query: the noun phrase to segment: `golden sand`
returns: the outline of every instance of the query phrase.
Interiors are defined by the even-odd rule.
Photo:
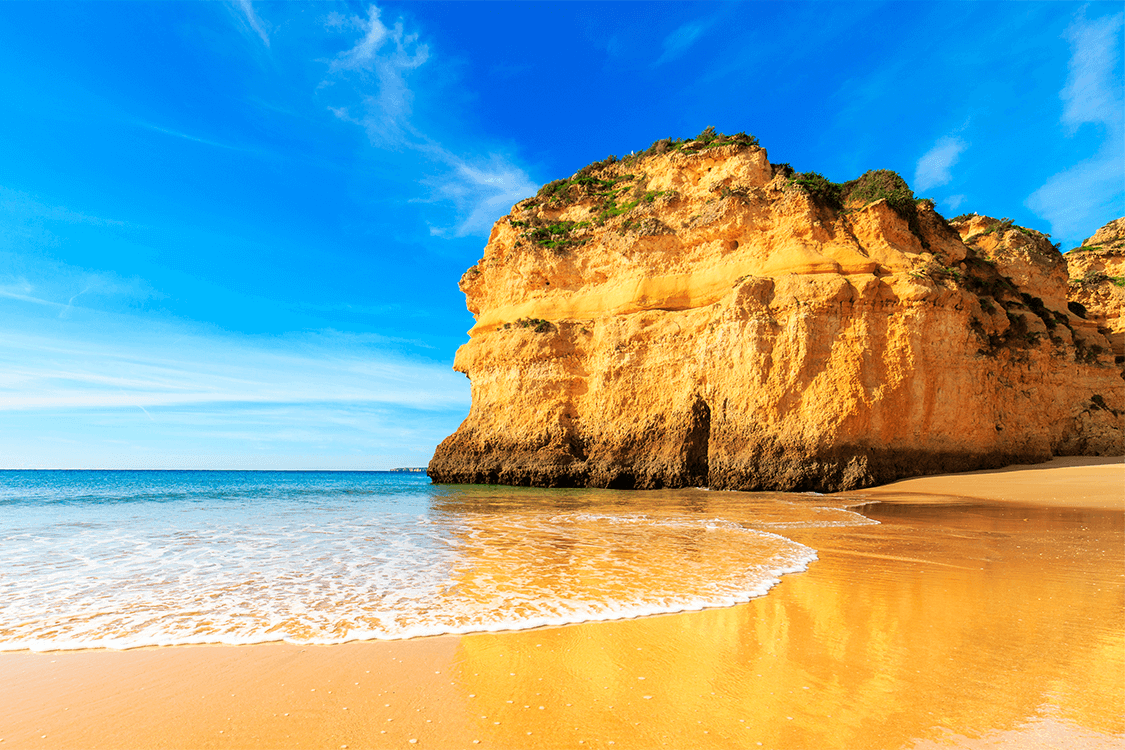
[[[882,502],[862,508],[881,525],[807,530],[786,534],[820,551],[807,573],[787,576],[769,595],[741,606],[690,613],[526,631],[325,646],[200,646],[108,651],[0,654],[0,748],[754,748],[1125,747],[1125,513],[1095,506],[1125,479],[1119,460],[1086,462],[1071,460],[1013,470],[911,480],[863,493]],[[904,502],[896,501],[892,487],[909,488]]]
[[[1046,463],[1028,466],[1011,466],[1001,469],[907,479],[879,487],[852,493],[876,499],[892,499],[896,502],[908,501],[914,496],[931,503],[935,496],[978,499],[998,502],[1028,504],[1065,508],[1095,508],[1125,510],[1125,460],[1121,457],[1058,457]]]

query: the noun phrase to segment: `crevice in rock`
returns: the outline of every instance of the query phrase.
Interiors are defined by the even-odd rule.
[[[698,396],[692,406],[689,431],[685,439],[684,447],[686,483],[690,486],[706,486],[708,482],[709,470],[708,458],[711,429],[711,410],[707,403]]]

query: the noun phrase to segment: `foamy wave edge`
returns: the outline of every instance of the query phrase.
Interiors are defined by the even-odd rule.
[[[678,606],[607,607],[607,611],[567,617],[543,617],[459,627],[411,627],[399,633],[371,631],[355,631],[338,638],[295,639],[286,637],[270,637],[264,633],[259,637],[224,638],[192,637],[160,639],[107,639],[87,642],[43,641],[0,643],[0,653],[23,651],[42,653],[89,650],[125,650],[160,647],[218,645],[234,646],[279,643],[322,646],[367,641],[398,641],[424,637],[501,632],[514,632],[545,627],[557,627],[595,622],[607,622],[730,607],[763,597],[781,581],[781,576],[808,571],[808,565],[819,559],[816,550],[777,534],[762,530],[754,530],[755,534],[777,537],[797,546],[796,559],[787,565],[771,569],[757,586],[738,593],[723,596],[701,597]]]

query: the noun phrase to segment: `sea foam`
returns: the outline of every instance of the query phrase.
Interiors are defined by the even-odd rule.
[[[791,528],[870,523],[855,512],[738,493],[723,493],[721,498],[694,490],[674,492],[542,491],[513,488],[435,487],[418,475],[197,472],[0,472],[0,650],[50,650],[211,643],[239,644],[278,641],[317,644],[528,628],[729,606],[763,595],[785,574],[803,571],[817,557],[814,550],[776,533]]]

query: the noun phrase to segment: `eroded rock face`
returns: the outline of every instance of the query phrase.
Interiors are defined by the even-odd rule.
[[[1075,310],[1095,326],[1109,341],[1117,365],[1125,372],[1125,320],[1122,316],[1125,308],[1125,217],[1109,223],[1083,242],[1081,247],[1066,253],[1065,258],[1069,275],[1069,294],[1071,302],[1080,306]]]
[[[881,172],[843,189],[770,164],[765,151],[744,138],[657,147],[638,157],[592,165],[569,180],[551,184],[496,223],[482,258],[460,281],[477,322],[454,364],[472,380],[472,410],[459,429],[439,446],[428,470],[434,481],[637,488],[704,486],[719,488],[835,491],[886,482],[901,477],[1045,460],[1053,454],[1121,454],[1124,390],[1099,326],[1068,311],[1066,262],[1044,235],[981,216],[962,217],[952,225]]]

